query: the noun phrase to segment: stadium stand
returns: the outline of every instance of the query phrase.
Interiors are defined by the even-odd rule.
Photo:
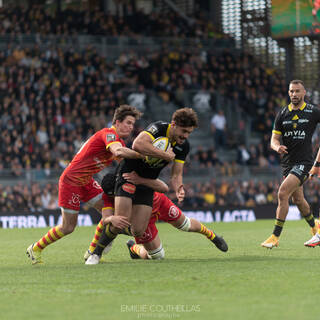
[[[94,132],[109,123],[115,106],[128,102],[145,112],[145,116],[137,129],[136,135],[149,120],[162,119],[180,106],[192,106],[199,112],[201,126],[191,139],[194,148],[186,167],[186,180],[188,184],[188,198],[191,206],[229,203],[253,205],[265,202],[274,202],[277,183],[272,179],[280,177],[278,166],[279,160],[276,154],[270,150],[269,142],[273,121],[278,107],[286,105],[287,83],[275,70],[260,63],[249,53],[230,49],[231,38],[219,32],[198,12],[191,18],[196,22],[192,27],[174,12],[167,14],[154,12],[148,15],[141,11],[129,12],[121,17],[103,13],[96,8],[90,11],[67,9],[57,16],[37,4],[29,8],[13,7],[1,9],[0,36],[12,36],[41,35],[39,43],[31,46],[28,41],[6,43],[6,48],[0,51],[0,124],[2,132],[0,139],[0,164],[2,187],[0,192],[1,210],[25,208],[32,210],[55,207],[57,190],[54,182],[84,141]],[[192,48],[179,42],[175,45],[164,39],[156,49],[142,53],[134,50],[135,46],[125,48],[116,41],[115,46],[120,46],[122,53],[115,58],[104,54],[90,45],[81,50],[55,45],[44,40],[50,35],[79,37],[83,35],[121,37],[132,37],[134,43],[138,37],[172,37],[179,39],[198,38],[198,45]],[[222,109],[226,118],[224,142],[218,145],[211,128],[211,121]],[[210,48],[204,45],[209,38],[220,42],[221,47]],[[252,176],[273,181],[270,185],[251,180]],[[193,181],[195,174],[204,184],[200,185]],[[39,184],[46,186],[41,193]]]

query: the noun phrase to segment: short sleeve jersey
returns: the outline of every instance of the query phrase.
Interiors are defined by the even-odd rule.
[[[312,142],[312,137],[317,125],[320,121],[320,109],[310,104],[305,103],[297,110],[293,110],[290,103],[290,106],[285,107],[277,114],[274,125],[273,133],[280,134],[282,139],[282,142],[287,148],[288,153],[284,155],[281,161],[282,165],[289,165],[304,164],[309,165],[313,163]]]
[[[121,143],[122,146],[125,146],[124,140],[120,139],[114,127],[109,128],[105,128],[97,132],[85,142],[63,173],[61,177],[65,183],[72,185],[79,186],[85,185],[89,183],[92,177],[92,176],[111,164],[114,159],[113,154],[109,150],[110,146],[115,143]]]
[[[125,163],[126,170],[131,171],[135,171],[141,176],[147,178],[154,179],[158,177],[161,171],[168,163],[164,160],[151,164],[147,160],[137,159],[124,159]],[[159,137],[169,137],[169,132],[171,125],[170,123],[158,121],[149,125],[144,131],[154,140]],[[189,143],[186,139],[183,144],[172,144],[172,149],[176,156],[174,161],[184,163],[187,156],[189,152],[190,147]]]

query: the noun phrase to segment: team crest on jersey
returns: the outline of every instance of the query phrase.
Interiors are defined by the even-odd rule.
[[[179,213],[178,209],[174,206],[171,206],[169,210],[169,213],[168,214],[170,218],[174,219],[178,217]]]
[[[157,131],[157,127],[153,125],[149,128],[149,131],[153,134]]]
[[[115,141],[116,139],[116,138],[115,134],[107,134],[107,142]]]
[[[122,189],[126,192],[132,194],[134,194],[136,189],[136,186],[129,183],[124,183],[126,184],[122,185]]]

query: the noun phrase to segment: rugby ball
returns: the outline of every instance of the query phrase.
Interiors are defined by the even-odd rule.
[[[167,151],[171,146],[171,145],[168,138],[166,137],[159,137],[152,141],[153,146],[163,151]],[[146,162],[150,164],[154,164],[160,160],[162,160],[162,159],[151,157],[150,156],[146,156]]]

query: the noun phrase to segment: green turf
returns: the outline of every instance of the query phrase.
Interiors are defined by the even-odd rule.
[[[269,319],[312,319],[316,319],[317,312],[315,307],[318,299],[319,287],[317,280],[320,258],[320,248],[311,249],[303,247],[303,242],[310,238],[309,229],[304,221],[287,222],[281,240],[279,248],[267,250],[258,245],[269,236],[273,227],[273,220],[250,223],[220,223],[215,225],[215,230],[225,236],[230,248],[228,253],[219,252],[203,235],[180,232],[165,224],[159,224],[160,233],[166,253],[166,259],[162,261],[134,261],[129,259],[125,243],[127,237],[120,236],[107,257],[108,262],[95,266],[83,265],[82,256],[95,229],[85,227],[79,228],[71,235],[48,248],[43,255],[46,264],[31,266],[25,255],[25,248],[44,233],[46,229],[0,229],[1,244],[0,251],[0,319],[133,319]]]

